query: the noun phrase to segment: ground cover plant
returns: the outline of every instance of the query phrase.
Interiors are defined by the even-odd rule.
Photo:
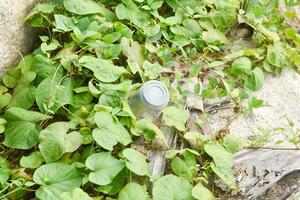
[[[284,24],[284,18],[294,19],[296,15],[292,12],[280,13],[277,0],[132,0],[103,1],[83,0],[62,0],[37,5],[25,19],[26,23],[42,30],[39,40],[40,44],[31,54],[24,57],[18,65],[7,72],[2,78],[0,102],[1,114],[0,123],[0,199],[28,199],[35,198],[45,200],[108,199],[131,200],[190,200],[194,199],[205,200],[214,199],[214,195],[212,177],[217,176],[231,188],[238,191],[233,172],[233,154],[244,147],[243,141],[230,135],[221,137],[216,133],[205,135],[188,131],[186,124],[191,112],[185,107],[185,99],[191,95],[206,99],[228,96],[235,101],[239,112],[251,113],[253,109],[264,105],[262,101],[254,97],[247,99],[250,93],[258,90],[263,86],[265,73],[279,74],[286,65],[299,71],[300,61],[299,49],[300,39],[297,30]],[[145,139],[144,147],[149,149],[153,148],[153,141],[164,143],[163,134],[156,122],[138,118],[133,113],[127,100],[145,82],[153,79],[162,81],[168,87],[170,94],[170,103],[161,113],[161,123],[165,126],[174,128],[181,139],[179,149],[162,148],[168,160],[165,173],[160,176],[152,176],[146,154],[133,145],[140,137]],[[187,82],[194,78],[197,80],[192,91],[183,89],[179,83]],[[297,2],[287,1],[286,4],[293,6]],[[201,120],[195,120],[197,124],[201,126]],[[190,145],[189,141],[194,141],[196,145]],[[242,102],[248,102],[244,108]]]

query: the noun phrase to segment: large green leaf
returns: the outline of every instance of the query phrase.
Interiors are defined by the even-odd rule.
[[[172,160],[171,165],[172,169],[176,175],[188,179],[186,180],[192,181],[195,176],[197,175],[198,167],[194,153],[193,153],[189,151],[184,151],[183,154],[183,159],[176,157]]]
[[[147,119],[142,119],[138,121],[137,121],[136,125],[136,129],[137,133],[144,135],[144,136],[147,140],[151,140],[156,139],[156,143],[157,142],[161,143],[167,146],[167,142],[163,133],[151,120]]]
[[[68,104],[72,104],[73,100],[73,83],[71,79],[69,78],[63,78],[60,76],[57,76],[53,77],[49,77],[45,79],[41,82],[37,88],[36,93],[36,101],[41,112],[45,113],[48,112],[53,112],[55,113],[60,107],[65,105]]]
[[[128,145],[131,141],[131,137],[128,132],[123,126],[123,125],[114,118],[110,113],[104,112],[97,112],[95,115],[94,119],[96,123],[98,128],[95,128],[92,133],[93,137],[98,144],[102,147],[108,150],[113,150],[113,146],[117,144],[118,142],[124,145]]]
[[[86,167],[94,171],[89,174],[89,181],[96,184],[101,185],[106,185],[111,183],[112,181],[116,176],[125,166],[125,164],[121,161],[115,158],[108,152],[103,152],[99,153],[96,153],[89,156],[86,161]]]
[[[83,66],[93,71],[95,77],[99,80],[103,82],[113,82],[117,80],[122,74],[127,73],[126,69],[122,67],[116,66],[111,62],[111,61],[93,57],[91,56],[82,56],[84,57],[80,58],[79,63]]]
[[[131,21],[132,23],[141,28],[147,25],[147,20],[148,22],[149,15],[147,12],[143,11],[141,11],[135,3],[131,0],[122,0],[122,3],[124,4],[120,4],[116,7],[116,11],[115,11],[118,18],[122,20],[122,19],[126,19]]]
[[[49,125],[46,129],[42,130],[39,136],[39,142],[40,140],[39,148],[46,162],[52,162],[57,160],[65,153],[70,152],[74,152],[81,145],[82,141],[82,137],[80,133],[76,131],[70,132],[72,133],[67,133],[71,127],[69,123],[67,122],[57,122]]]
[[[138,71],[141,75],[142,74],[141,67],[143,65],[145,58],[144,54],[143,53],[143,49],[141,45],[138,42],[131,39],[129,39],[125,37],[123,37],[121,41],[122,53],[128,58],[127,61],[130,69],[133,74],[136,74]]]
[[[235,153],[243,149],[246,144],[246,141],[244,140],[245,139],[239,138],[231,134],[227,134],[224,138],[223,141],[223,145],[229,152],[234,153]]]
[[[41,186],[36,192],[37,197],[42,200],[56,200],[61,199],[60,197],[61,193],[66,192],[70,192],[81,185],[82,179],[82,175],[77,171],[75,167],[62,163],[51,163],[49,164],[43,165],[36,170],[33,175],[33,181]]]
[[[60,196],[61,199],[66,200],[93,200],[93,198],[89,197],[89,195],[81,189],[80,188],[76,188],[71,192],[63,192]]]
[[[16,91],[14,91],[13,96],[8,106],[9,107],[18,107],[26,109],[29,109],[33,104],[36,98],[35,97],[35,92],[36,88],[32,86],[28,87],[23,87],[23,88]]]
[[[38,152],[34,152],[27,156],[23,156],[20,160],[20,165],[25,168],[30,168],[34,169],[38,167],[43,163],[44,159],[41,154],[41,153],[37,151]]]
[[[176,128],[177,130],[181,131],[185,131],[185,124],[187,121],[190,115],[189,111],[184,109],[175,107],[174,106],[170,106],[162,110],[163,114],[163,119],[164,123],[168,126],[172,126]]]
[[[233,63],[232,62],[231,72],[235,74],[240,75],[244,73],[245,74],[249,74],[251,70],[251,66],[252,64],[249,58],[245,57],[241,57],[236,59],[235,59]]]
[[[4,144],[9,147],[13,148],[22,149],[29,149],[38,144],[38,137],[40,132],[40,128],[35,124],[40,121],[48,119],[52,117],[37,112],[25,110],[26,109],[12,107],[6,110],[4,114],[4,118],[8,123],[5,129],[5,137]]]
[[[35,146],[38,142],[38,138],[40,130],[34,123],[23,121],[16,121],[14,122],[9,122],[5,129],[5,136],[4,145],[5,145],[11,148],[22,149],[29,149]]]
[[[197,199],[198,200],[213,200],[215,199],[214,196],[211,191],[204,186],[200,183],[199,183],[193,188],[192,193],[193,197]]]
[[[151,79],[157,79],[155,78],[159,77],[160,73],[164,71],[162,67],[158,62],[152,63],[150,63],[150,62],[146,60],[143,64],[143,68],[145,72],[145,76],[149,77]]]
[[[13,107],[8,109],[7,109],[4,114],[4,118],[9,122],[10,121],[25,121],[29,122],[36,123],[40,121],[46,120],[51,118],[51,116],[48,116],[44,114],[38,112],[26,110],[21,108]]]
[[[73,19],[70,17],[68,17],[64,15],[56,14],[55,16],[54,14],[55,22],[55,28],[54,30],[58,32],[67,32],[73,30],[73,29],[75,26]]]
[[[146,162],[146,158],[144,155],[137,151],[131,148],[128,148],[123,151],[123,156],[127,159],[126,163],[126,167],[131,171],[136,174],[142,176],[146,176],[144,175],[150,176],[150,169],[148,163]]]
[[[77,14],[82,15],[93,14],[97,13],[101,13],[102,12],[102,8],[99,4],[94,1],[90,0],[64,0],[64,6],[67,11]]]
[[[212,169],[224,182],[230,186],[230,187],[235,188],[235,180],[233,172],[233,155],[227,151],[226,150],[222,145],[216,142],[209,142],[204,145],[204,149],[207,154],[213,158],[213,162],[210,165]]]
[[[147,189],[142,186],[136,183],[133,182],[129,183],[120,191],[120,192],[118,196],[118,200],[146,200],[148,199],[148,195],[146,190]]]
[[[251,72],[247,77],[244,84],[244,87],[249,90],[253,91],[257,91],[262,88],[264,81],[264,74],[261,68],[257,67],[255,69],[251,71]]]
[[[193,200],[192,193],[193,186],[185,179],[172,175],[167,175],[160,178],[155,182],[154,181],[153,192],[153,200]]]

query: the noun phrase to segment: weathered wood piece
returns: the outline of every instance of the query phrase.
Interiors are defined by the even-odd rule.
[[[238,184],[240,188],[242,194],[246,194],[247,199],[254,199],[263,194],[277,182],[285,176],[296,171],[300,170],[300,151],[286,150],[280,150],[261,149],[257,150],[246,150],[237,154],[235,157],[235,174],[238,180]]]

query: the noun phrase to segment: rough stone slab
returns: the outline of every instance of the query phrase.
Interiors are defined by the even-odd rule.
[[[1,0],[0,3],[0,76],[10,67],[14,65],[22,58],[21,55],[25,55],[31,51],[33,46],[33,42],[36,35],[34,31],[28,27],[23,24],[23,20],[30,11],[34,5],[38,1],[34,0]]]

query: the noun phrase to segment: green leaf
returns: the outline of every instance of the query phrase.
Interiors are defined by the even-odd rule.
[[[66,200],[93,200],[93,198],[89,197],[89,195],[81,189],[79,188],[75,188],[73,191],[69,192],[63,192],[60,196],[61,199]]]
[[[200,183],[199,183],[193,188],[192,193],[193,197],[198,200],[213,200],[215,199],[214,196],[211,191],[204,186]]]
[[[283,68],[287,62],[286,59],[286,54],[284,48],[283,48],[281,43],[276,44],[268,46],[267,55],[267,59],[270,64],[277,67]]]
[[[29,149],[37,145],[38,141],[38,137],[40,130],[35,124],[31,122],[21,121],[17,121],[13,122],[9,122],[5,129],[5,133],[4,131],[5,136],[4,145],[5,145],[11,148],[22,149]]]
[[[143,49],[141,45],[136,41],[123,37],[121,41],[122,53],[128,58],[127,61],[130,69],[133,74],[136,74],[138,71],[141,75],[141,66],[143,65],[145,58],[144,59]]]
[[[228,134],[224,137],[223,142],[223,146],[231,153],[235,153],[243,149],[246,144],[245,140],[244,140],[240,138],[238,138],[230,134]]]
[[[244,73],[245,74],[249,74],[251,70],[251,66],[252,64],[250,59],[246,57],[241,57],[236,59],[235,59],[233,63],[232,62],[231,72],[237,75],[240,75]]]
[[[75,25],[72,18],[68,17],[64,15],[56,14],[55,16],[54,14],[55,22],[55,27],[54,31],[61,32],[67,32],[73,30],[73,29],[75,26]]]
[[[142,119],[138,121],[137,120],[136,127],[136,131],[141,134],[143,134],[146,139],[151,140],[155,139],[155,138],[162,141],[165,144],[167,144],[167,142],[162,131],[150,120],[146,119]]]
[[[35,95],[36,88],[31,86],[32,87],[25,87],[19,88],[19,89],[14,91],[13,96],[8,106],[9,107],[18,107],[26,109],[28,109],[32,106],[35,101],[36,98]]]
[[[153,200],[193,200],[192,193],[193,186],[185,179],[172,175],[167,175],[160,178],[155,182],[154,181],[153,192]]]
[[[176,157],[172,160],[171,165],[172,169],[177,176],[185,178],[190,181],[192,181],[194,177],[195,176],[196,176],[198,169],[198,167],[194,153],[193,153],[189,151],[184,151],[183,154],[184,159],[182,159],[178,157]]]
[[[38,137],[41,129],[34,124],[40,121],[49,119],[50,117],[46,115],[37,112],[31,111],[26,110],[21,108],[10,108],[5,111],[4,116],[8,123],[6,127],[4,132],[5,136],[4,144],[9,147],[13,148],[22,149],[30,149],[38,143]]]
[[[186,130],[185,125],[190,115],[189,111],[184,109],[175,107],[174,106],[170,106],[164,109],[163,110],[163,119],[164,123],[168,126],[174,126],[177,130],[181,131],[185,131]]]
[[[50,124],[46,129],[42,130],[39,136],[39,142],[40,140],[39,148],[43,157],[44,157],[47,163],[52,162],[57,160],[65,153],[70,152],[74,152],[82,143],[82,137],[80,133],[76,131],[74,131],[68,134],[67,133],[70,128],[71,125],[67,122],[57,122]]]
[[[122,67],[116,66],[112,63],[112,61],[102,59],[93,57],[91,56],[82,56],[84,57],[80,58],[79,63],[83,66],[93,71],[95,77],[99,80],[103,82],[113,82],[117,80],[122,74],[127,73],[126,69]]]
[[[60,73],[61,73],[58,68],[58,71],[54,66],[54,64],[52,60],[40,54],[38,54],[33,57],[32,62],[29,69],[27,70],[31,70],[35,72],[37,77],[35,81],[38,83],[51,76],[53,76],[56,70]]]
[[[186,163],[180,158],[178,157],[176,157],[172,160],[171,165],[172,169],[176,175],[181,177],[185,178],[190,181],[193,179],[192,171]]]
[[[101,185],[98,187],[99,191],[105,193],[105,194],[114,195],[118,194],[122,188],[126,185],[127,171],[124,169],[116,176],[110,184],[106,185]]]
[[[135,3],[131,0],[122,0],[123,4],[118,4],[115,11],[118,18],[122,20],[125,19],[130,20],[132,23],[141,28],[145,26],[146,26],[149,16],[149,15],[147,12],[143,11],[141,11]]]
[[[44,160],[40,152],[36,151],[38,152],[34,152],[27,156],[23,156],[20,160],[20,165],[25,168],[27,168],[34,169],[38,167],[42,164]]]
[[[146,60],[143,64],[143,68],[145,72],[144,74],[151,79],[157,79],[155,78],[159,77],[160,73],[164,71],[162,67],[158,62],[152,63],[150,63],[150,62]]]
[[[255,69],[251,71],[250,75],[248,75],[245,81],[244,86],[247,89],[253,91],[257,91],[262,88],[262,87],[264,83],[264,74],[261,68],[257,67]]]
[[[146,158],[144,155],[137,151],[131,148],[128,148],[123,151],[123,156],[127,159],[126,162],[126,167],[131,171],[136,174],[140,176],[150,176],[150,169],[148,163],[146,162]]]
[[[212,157],[214,162],[211,162],[210,166],[215,173],[227,184],[232,188],[235,188],[235,180],[233,172],[233,155],[227,151],[226,150],[223,146],[216,142],[209,142],[204,145],[204,149],[207,154]]]
[[[7,182],[9,179],[11,172],[8,161],[3,158],[0,155],[0,185],[2,186],[6,184],[7,184]]]
[[[40,121],[46,120],[51,118],[51,116],[48,116],[44,114],[38,112],[26,110],[21,108],[16,107],[12,107],[12,108],[7,109],[4,114],[4,118],[8,121],[25,121],[29,122],[36,123]]]
[[[86,167],[94,171],[89,174],[89,181],[98,185],[106,185],[111,183],[112,181],[117,175],[125,166],[123,162],[115,158],[108,152],[102,152],[100,153],[96,153],[89,156],[86,161]]]
[[[98,25],[97,21],[92,21],[90,24],[88,19],[87,21],[80,22],[83,23],[89,23],[87,27],[83,27],[84,30],[79,29],[76,25],[73,30],[73,33],[71,33],[71,36],[74,41],[79,44],[86,42],[88,45],[89,43],[89,39],[93,42],[95,41],[93,40],[99,39],[101,38],[101,34],[97,31],[99,29],[99,25]],[[87,18],[82,18],[85,19]]]
[[[148,199],[148,195],[146,189],[142,186],[136,183],[132,182],[130,183],[128,183],[120,192],[118,196],[118,200],[146,200]]]
[[[211,43],[215,45],[226,44],[230,43],[229,42],[229,41],[223,33],[216,29],[210,29],[207,31],[202,32],[202,35],[203,39],[209,43]]]
[[[254,108],[257,108],[265,106],[264,101],[261,99],[259,99],[254,96],[250,98],[248,102],[248,110],[251,114],[252,113]]]
[[[102,7],[97,3],[91,0],[64,0],[64,6],[66,10],[70,12],[75,14],[82,15],[92,14],[101,13],[102,11]]]
[[[41,186],[36,192],[37,197],[42,200],[55,200],[60,199],[61,193],[66,192],[71,192],[76,188],[80,187],[82,180],[82,175],[77,171],[75,167],[62,163],[51,163],[49,164],[43,165],[36,170],[33,175],[33,181]]]
[[[93,137],[98,144],[102,147],[108,150],[113,150],[113,146],[117,144],[118,142],[126,146],[127,145],[132,142],[131,137],[128,132],[119,121],[116,120],[110,113],[104,112],[97,112],[95,115],[94,119],[96,123],[98,128],[95,128],[92,133]]]
[[[54,113],[61,107],[67,104],[72,104],[73,100],[73,83],[71,79],[69,78],[63,78],[59,76],[57,77],[49,77],[45,79],[41,82],[37,88],[36,93],[36,101],[38,105],[40,111],[44,113],[48,112],[52,112]]]
[[[12,98],[12,95],[8,93],[6,93],[1,95],[0,96],[0,109],[2,109],[7,106],[10,102]]]

